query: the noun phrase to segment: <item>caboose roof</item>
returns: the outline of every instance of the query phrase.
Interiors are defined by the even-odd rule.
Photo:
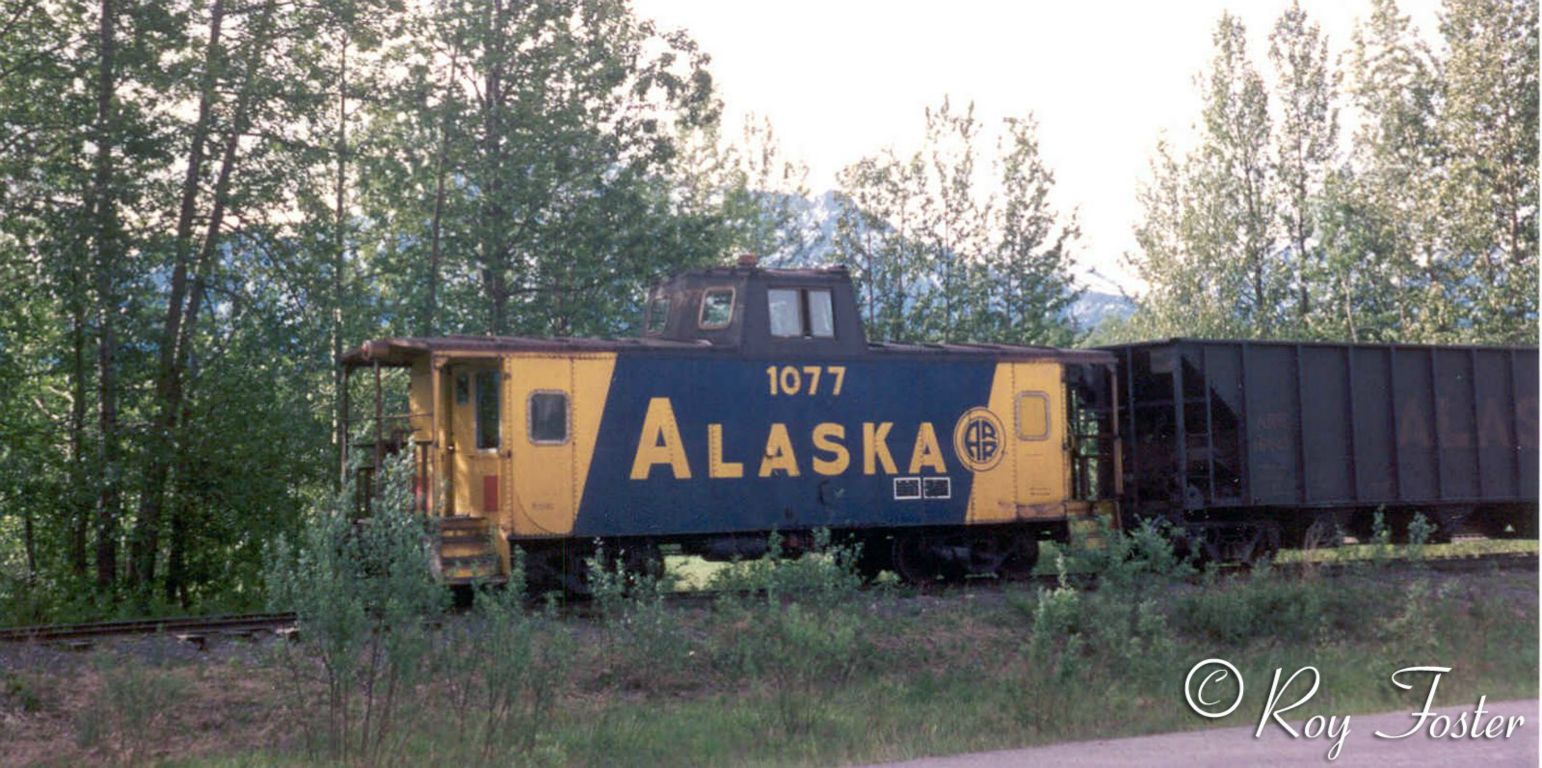
[[[346,366],[368,365],[407,366],[430,355],[479,356],[518,353],[578,354],[641,351],[685,355],[734,355],[753,359],[884,358],[910,357],[972,359],[1051,360],[1076,363],[1113,364],[1115,357],[1107,351],[986,343],[908,344],[867,342],[849,271],[844,267],[769,269],[743,263],[732,266],[714,266],[683,272],[656,286],[650,295],[669,297],[677,308],[667,330],[634,338],[607,339],[562,337],[447,336],[386,338],[368,342],[344,354],[338,362]],[[766,291],[776,288],[828,288],[834,300],[835,333],[827,338],[773,338],[768,325]],[[696,310],[706,289],[737,289],[735,318],[728,327],[708,329],[698,326]]]
[[[514,337],[453,335],[438,337],[392,337],[367,342],[343,354],[340,363],[347,366],[368,365],[378,361],[382,366],[407,366],[427,355],[471,356],[522,353],[576,354],[646,350],[692,354],[738,354],[735,350],[715,347],[705,342],[687,342],[655,338],[603,339],[563,337]],[[873,342],[865,346],[874,359],[904,356],[947,358],[981,358],[1023,360],[1052,360],[1076,363],[1113,363],[1114,355],[1105,351],[987,343],[909,344]]]

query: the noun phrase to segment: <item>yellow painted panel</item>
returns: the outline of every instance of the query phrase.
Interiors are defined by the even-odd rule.
[[[505,358],[507,411],[509,415],[506,437],[512,450],[510,490],[505,496],[510,514],[504,529],[511,534],[529,536],[565,535],[571,532],[592,458],[615,363],[615,354],[575,356],[512,355]],[[568,397],[568,439],[560,444],[534,443],[529,436],[529,404],[531,395],[541,392],[560,392]]]
[[[1013,438],[1012,414],[1014,365],[1007,363],[1001,363],[996,366],[989,399],[986,407],[1004,428],[999,436],[1001,448],[1005,455],[989,469],[975,472],[970,493],[967,522],[974,523],[1007,522],[1016,520],[1015,487],[1015,474],[1018,462],[1015,453],[1016,442]],[[965,464],[962,471],[973,471]]]
[[[427,441],[432,439],[431,431],[433,414],[435,410],[432,397],[433,391],[429,360],[425,355],[414,362],[410,370],[409,395],[409,420],[414,440]]]
[[[1029,518],[1063,517],[1063,508],[1057,505],[1067,497],[1069,465],[1065,455],[1065,406],[1060,364],[1055,363],[1003,363],[997,364],[987,408],[1002,423],[1004,459],[988,470],[975,473],[970,496],[967,522],[972,523],[997,523]]]
[[[600,426],[613,376],[616,359],[615,353],[601,356],[574,358],[574,387],[572,404],[574,456],[574,499],[563,533],[570,532],[584,496],[585,485],[596,449]]]
[[[1017,466],[1016,502],[1023,505],[1037,505],[1066,500],[1069,487],[1066,430],[1066,404],[1061,365],[1055,363],[1018,363],[1013,365],[1016,391],[1010,415],[1014,422],[1009,430],[1012,434]]]

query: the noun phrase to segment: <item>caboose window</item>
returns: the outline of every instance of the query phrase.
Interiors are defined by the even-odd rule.
[[[1017,399],[1017,428],[1019,440],[1046,440],[1049,436],[1049,397],[1046,393],[1037,391],[1019,392]]]
[[[475,375],[475,411],[476,445],[478,450],[497,449],[500,444],[499,432],[500,404],[499,375],[497,371],[478,371]]]
[[[662,295],[653,297],[649,305],[645,325],[645,333],[649,335],[658,335],[664,331],[668,320],[669,300],[667,296]]]
[[[773,336],[787,338],[803,336],[800,300],[800,291],[792,289],[769,289],[768,294],[768,302],[770,314],[770,331]]]
[[[832,297],[829,290],[810,290],[806,292],[810,336],[821,338],[830,338],[834,336]]]
[[[529,401],[529,439],[534,444],[561,444],[567,442],[569,435],[569,401],[566,393],[559,391],[538,391],[531,394]]]
[[[705,291],[702,298],[699,317],[699,328],[710,330],[726,328],[731,323],[735,296],[735,290],[731,288],[710,288]]]
[[[771,333],[774,337],[787,338],[834,338],[833,310],[831,291],[824,289],[769,289],[768,293]]]

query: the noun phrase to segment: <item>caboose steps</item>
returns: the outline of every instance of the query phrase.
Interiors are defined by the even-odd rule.
[[[450,585],[465,585],[475,583],[505,583],[508,577],[508,555],[506,542],[500,547],[501,535],[492,520],[479,517],[446,517],[437,519],[433,536],[435,559],[439,580]]]

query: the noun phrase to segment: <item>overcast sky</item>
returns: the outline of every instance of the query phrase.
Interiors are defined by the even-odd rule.
[[[1212,56],[1210,36],[1223,9],[1240,16],[1249,29],[1249,54],[1268,80],[1267,33],[1289,0],[1200,0],[1075,2],[807,0],[728,2],[721,0],[633,0],[636,11],[668,28],[685,27],[710,56],[733,131],[746,112],[768,116],[788,153],[809,164],[814,193],[832,188],[841,167],[888,145],[908,152],[920,144],[924,108],[950,93],[956,102],[975,101],[978,116],[990,122],[1032,111],[1040,122],[1041,149],[1058,178],[1058,204],[1080,209],[1085,234],[1080,247],[1080,262],[1134,289],[1120,264],[1122,254],[1135,248],[1131,228],[1137,214],[1136,185],[1145,176],[1149,154],[1162,130],[1179,145],[1188,145],[1200,104],[1193,81]],[[1356,19],[1369,13],[1366,1],[1301,0],[1308,13],[1322,25],[1335,57],[1347,46]],[[1426,36],[1434,37],[1439,0],[1404,0],[1399,4]]]

